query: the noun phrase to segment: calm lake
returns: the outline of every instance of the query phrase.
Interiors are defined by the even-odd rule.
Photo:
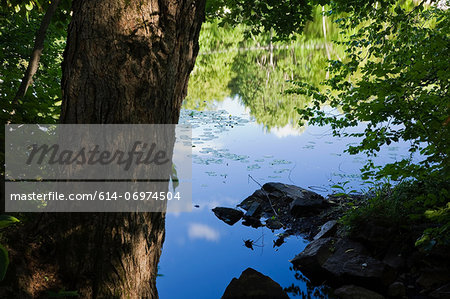
[[[160,298],[220,298],[233,277],[238,277],[248,266],[270,277],[283,287],[297,286],[306,293],[306,284],[295,277],[296,272],[291,270],[289,260],[302,251],[308,242],[300,237],[289,237],[281,247],[273,249],[273,240],[277,239],[277,234],[264,227],[256,229],[244,226],[239,222],[232,227],[217,219],[211,209],[218,206],[234,207],[261,186],[256,183],[279,182],[300,186],[325,195],[333,192],[330,186],[348,181],[346,191],[364,189],[358,171],[367,159],[364,155],[351,156],[342,152],[348,144],[357,140],[333,138],[328,127],[297,126],[298,116],[294,108],[307,106],[307,100],[298,96],[287,96],[282,92],[290,86],[286,80],[308,80],[313,83],[322,81],[327,75],[323,69],[324,61],[331,50],[333,55],[339,55],[338,50],[328,49],[323,44],[304,41],[301,43],[289,44],[283,49],[276,50],[271,54],[267,49],[257,50],[226,51],[222,53],[205,53],[199,57],[191,79],[189,93],[180,120],[181,124],[190,124],[193,128],[192,154],[193,164],[193,205],[197,206],[189,213],[168,213],[166,219],[166,235],[159,267],[157,285]],[[384,149],[377,159],[377,163],[384,163],[398,159],[407,154],[406,146],[399,144]],[[255,240],[254,250],[244,247],[244,240]]]

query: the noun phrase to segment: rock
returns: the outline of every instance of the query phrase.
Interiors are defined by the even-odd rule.
[[[367,222],[361,223],[351,237],[361,242],[369,248],[378,250],[383,251],[391,245],[393,241],[398,237],[394,232],[394,228],[392,227],[391,223],[385,223],[381,221],[372,220],[368,219]]]
[[[263,226],[259,218],[253,217],[249,217],[244,215],[243,219],[244,219],[242,223],[243,225],[248,226],[255,228],[259,228],[259,227]]]
[[[251,217],[260,218],[262,212],[260,203],[256,202],[253,202],[245,214],[246,217]]]
[[[269,201],[268,203],[268,198],[266,198],[270,195],[265,191],[261,189],[257,190],[251,195],[242,201],[238,206],[239,207],[247,211],[249,211],[251,207],[254,203],[258,203],[263,211],[270,211],[271,209]]]
[[[296,217],[302,217],[311,216],[315,214],[317,214],[326,207],[326,204],[324,200],[305,197],[294,200],[295,201],[291,202],[290,207],[289,205],[291,215],[295,216]]]
[[[333,236],[336,232],[337,228],[337,221],[335,220],[331,220],[322,225],[322,226],[319,233],[312,239],[316,240],[322,238],[329,237]]]
[[[385,297],[375,292],[358,286],[352,285],[345,285],[335,290],[335,295],[343,299],[382,299]]]
[[[217,217],[224,222],[229,225],[233,225],[240,220],[243,216],[244,215],[242,211],[236,209],[224,207],[217,207],[213,209],[212,210],[216,216]]]
[[[290,185],[286,185],[291,193],[287,197],[292,199],[290,206],[290,212],[293,216],[298,217],[310,216],[318,213],[322,210],[326,208],[328,204],[322,196],[314,192],[298,187]]]
[[[444,269],[432,269],[434,270],[427,271],[423,271],[419,278],[415,282],[420,286],[425,289],[429,289],[436,286],[441,285],[444,283],[448,283],[450,280],[449,274],[448,270]]]
[[[322,196],[316,193],[294,185],[285,184],[281,183],[271,182],[263,185],[262,189],[269,193],[273,198],[278,199],[282,199],[289,202],[304,196],[310,197],[314,197],[323,198]]]
[[[275,219],[270,218],[265,221],[265,226],[270,229],[273,230],[281,229],[283,226],[283,224],[279,221]]]
[[[409,255],[406,260],[406,267],[410,269],[416,268],[419,264],[420,265],[423,260],[424,259],[422,254],[418,251],[415,251],[410,254]]]
[[[311,280],[314,281],[320,282],[326,279],[326,277],[324,277],[325,271],[322,266],[331,255],[334,248],[334,242],[337,241],[333,238],[324,238],[315,240],[308,244],[304,250],[293,259],[291,261],[295,268],[299,269],[303,274]]]
[[[327,203],[321,195],[305,189],[292,185],[271,182],[264,184],[261,189],[256,191],[239,204],[238,206],[245,210],[250,212],[253,204],[258,202],[262,208],[257,212],[266,212],[273,215],[272,207],[270,203],[271,202],[275,209],[281,207],[290,206],[290,210],[293,215],[301,216],[316,213],[327,206]]]
[[[406,263],[406,261],[404,257],[400,253],[388,252],[385,256],[383,260],[384,263],[388,265],[394,269],[398,270],[405,267]]]
[[[396,276],[396,272],[393,268],[379,260],[372,257],[367,250],[361,243],[346,238],[338,239],[330,237],[315,239],[298,255],[291,261],[295,268],[299,269],[314,285],[324,281],[333,286],[337,286],[347,284],[356,284],[375,291],[380,291],[384,292],[389,285],[393,282]]]
[[[333,253],[322,266],[331,276],[333,281],[336,282],[346,283],[351,282],[368,288],[377,290],[381,288],[386,287],[394,281],[396,272],[391,267],[376,259],[368,255],[367,251],[361,243],[347,239],[341,239],[335,243],[335,249]]]
[[[402,297],[406,295],[406,290],[405,285],[401,282],[393,282],[388,288],[388,289],[387,293],[389,297]]]
[[[429,294],[430,297],[439,299],[450,298],[450,284],[447,284],[441,287],[440,287]]]
[[[251,268],[247,268],[240,276],[239,279],[233,278],[223,294],[222,299],[231,299],[248,298],[261,299],[265,298],[282,299],[288,299],[289,297],[279,284],[274,281],[269,277],[264,275],[257,271]]]

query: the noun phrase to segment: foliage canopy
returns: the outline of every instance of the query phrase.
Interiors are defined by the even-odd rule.
[[[44,1],[26,1],[4,0],[0,8],[0,95],[2,99],[2,108],[0,115],[2,123],[10,122],[17,123],[55,123],[59,117],[59,103],[61,96],[61,90],[60,86],[62,54],[65,46],[66,30],[69,20],[69,13],[70,1],[63,1],[49,28],[45,41],[44,51],[41,59],[39,68],[32,84],[24,98],[17,103],[13,101],[27,67],[29,58],[33,48],[33,41],[40,24],[42,16],[48,4]]]
[[[450,166],[449,162],[450,148],[449,117],[450,113],[449,86],[449,11],[432,6],[425,6],[422,2],[413,6],[397,1],[335,1],[330,6],[329,15],[336,14],[340,16],[336,21],[344,33],[349,30],[357,29],[356,33],[349,36],[346,41],[340,42],[347,46],[347,57],[343,61],[335,60],[329,62],[330,78],[324,82],[327,91],[302,82],[295,82],[296,86],[288,92],[310,95],[313,99],[313,105],[305,109],[299,109],[302,119],[314,124],[330,124],[336,136],[347,136],[362,137],[361,144],[347,148],[348,153],[364,152],[375,156],[382,146],[401,140],[410,142],[410,153],[420,152],[420,163],[413,163],[412,158],[394,162],[380,168],[369,162],[364,169],[365,176],[388,177],[395,179],[415,178],[419,179],[433,175],[448,181]],[[346,129],[357,126],[361,122],[367,125],[363,131],[347,131]],[[336,113],[329,113],[320,108],[327,104],[333,108]]]
[[[295,32],[300,32],[305,26],[307,21],[312,19],[313,8],[316,1],[302,0],[278,1],[280,0],[258,0],[254,1],[238,0],[209,0],[207,3],[207,16],[221,19],[223,23],[236,24],[244,24],[252,34],[257,34],[267,32],[273,29],[277,34],[277,39],[287,39]]]

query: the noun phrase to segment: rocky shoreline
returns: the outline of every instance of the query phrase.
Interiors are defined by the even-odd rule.
[[[296,186],[279,183],[267,183],[240,203],[237,208],[219,207],[212,210],[218,218],[231,226],[242,219],[242,224],[254,227],[264,226],[272,230],[283,229],[284,231],[274,243],[274,247],[282,245],[288,236],[299,235],[310,241],[306,248],[291,260],[294,268],[301,271],[314,286],[329,286],[334,290],[331,296],[345,298],[450,298],[450,270],[449,248],[436,247],[424,253],[415,247],[414,243],[418,236],[411,233],[411,229],[400,231],[374,219],[368,219],[351,235],[338,220],[352,206],[347,203],[359,200],[357,198],[329,196],[325,198],[318,194]],[[243,298],[236,294],[232,298]]]

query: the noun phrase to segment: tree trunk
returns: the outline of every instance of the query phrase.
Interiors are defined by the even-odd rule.
[[[103,123],[107,124],[116,123],[144,124],[149,123],[177,123],[183,98],[186,94],[189,75],[193,67],[198,50],[199,31],[204,17],[205,0],[188,1],[150,0],[133,1],[101,0],[74,0],[72,21],[69,27],[67,44],[64,56],[62,85],[63,93],[61,123]],[[45,296],[48,288],[77,291],[81,298],[157,298],[156,281],[157,268],[164,238],[164,213],[75,213],[41,215],[39,220],[31,220],[20,229],[23,234],[29,230],[27,236],[18,234],[10,248],[12,270],[8,270],[7,282],[14,286],[9,289],[3,289],[3,295],[12,290],[20,297],[34,297]]]
[[[204,0],[196,1],[149,1],[114,1],[91,0],[73,2],[73,16],[68,33],[68,42],[64,56],[62,85],[63,95],[61,122],[66,123],[177,123],[182,101],[186,94],[188,78],[198,52],[198,37],[204,13]]]

